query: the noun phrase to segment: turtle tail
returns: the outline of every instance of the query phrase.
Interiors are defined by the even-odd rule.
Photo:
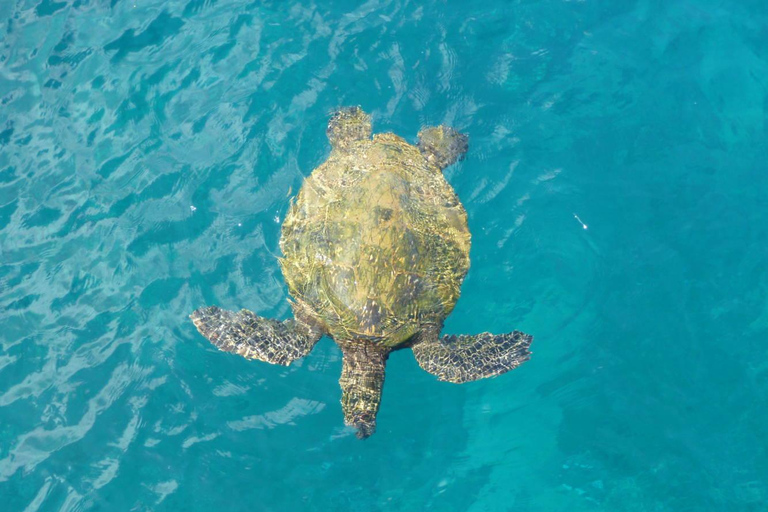
[[[385,372],[385,366],[389,353],[389,349],[377,346],[367,341],[353,341],[339,344],[343,352],[342,373],[339,381],[342,391],[342,397],[341,402],[346,425],[356,428],[358,439],[364,439],[375,433],[376,417],[380,404]]]

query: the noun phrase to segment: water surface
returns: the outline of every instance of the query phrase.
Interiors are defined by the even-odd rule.
[[[768,382],[768,179],[765,117],[768,98],[768,7],[761,1],[686,0],[262,2],[214,0],[8,0],[0,3],[0,498],[8,511],[290,510],[591,511],[764,511],[768,505],[766,437]],[[341,105],[360,105],[373,114],[375,131],[393,131],[413,141],[422,125],[449,123],[471,136],[468,158],[445,172],[467,209],[473,234],[472,265],[447,333],[524,330],[535,335],[533,360],[503,377],[458,386],[437,382],[405,350],[391,356],[377,434],[362,443],[343,425],[339,399],[340,351],[326,338],[301,362],[285,369],[222,354],[197,334],[186,315],[208,303],[285,319],[290,311],[277,262],[280,221],[302,181],[330,152],[324,131],[329,113]]]

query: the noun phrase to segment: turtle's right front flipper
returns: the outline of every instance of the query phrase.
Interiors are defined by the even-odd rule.
[[[236,313],[213,306],[196,310],[190,316],[198,331],[221,350],[238,354],[248,359],[256,359],[274,364],[287,365],[309,353],[322,334],[319,329],[294,319],[279,321],[258,316],[244,309]]]

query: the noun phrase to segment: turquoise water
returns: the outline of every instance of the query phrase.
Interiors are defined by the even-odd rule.
[[[685,0],[262,2],[214,0],[7,0],[0,3],[0,506],[3,511],[287,511],[291,510],[588,511],[768,511],[768,204],[767,200],[768,8],[764,1]],[[362,443],[343,425],[339,399],[340,350],[326,338],[301,362],[284,369],[220,353],[197,333],[186,316],[198,306],[246,307],[266,316],[288,317],[286,289],[277,265],[279,228],[291,195],[330,151],[324,132],[328,114],[337,106],[359,104],[373,114],[376,131],[394,131],[413,141],[421,125],[448,123],[470,135],[468,158],[445,173],[466,207],[473,236],[472,265],[447,333],[524,330],[535,335],[533,360],[505,376],[459,386],[437,382],[405,350],[390,357],[378,432]]]

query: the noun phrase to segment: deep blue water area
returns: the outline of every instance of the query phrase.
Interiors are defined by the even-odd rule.
[[[328,511],[419,510],[486,512],[690,512],[768,511],[768,7],[764,0],[539,0],[429,1],[5,0],[0,2],[0,508],[4,511]],[[209,303],[283,319],[290,315],[287,290],[278,267],[280,224],[302,181],[330,152],[325,130],[329,114],[342,105],[360,105],[373,115],[374,132],[393,131],[414,143],[420,127],[443,123],[470,135],[467,158],[445,172],[467,210],[473,238],[471,267],[446,333],[523,330],[535,336],[531,361],[503,376],[461,385],[442,383],[419,368],[410,350],[390,357],[377,434],[362,442],[343,423],[339,399],[340,349],[327,337],[305,358],[286,369],[219,352],[197,333],[187,314]]]

